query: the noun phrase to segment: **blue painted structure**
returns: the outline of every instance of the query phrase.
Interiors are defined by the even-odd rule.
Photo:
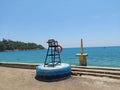
[[[71,75],[71,66],[69,64],[65,63],[61,63],[60,53],[62,50],[62,46],[60,52],[59,50],[58,46],[59,48],[58,42],[53,39],[49,39],[47,43],[48,43],[48,48],[44,64],[42,65],[37,66],[36,69],[36,79],[47,81],[58,80],[62,78],[65,78]],[[51,62],[46,62],[49,61]]]
[[[60,63],[62,64],[59,64],[53,67],[53,66],[48,65],[45,67],[44,68],[44,64],[36,67],[36,73],[38,76],[45,77],[49,77],[53,76],[51,77],[58,76],[67,75],[71,74],[71,66],[70,65],[65,63]]]

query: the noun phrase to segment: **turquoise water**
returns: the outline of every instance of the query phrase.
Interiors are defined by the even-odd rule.
[[[97,66],[114,67],[120,67],[120,47],[88,47],[90,48],[85,48],[84,51],[86,53],[88,53],[87,61],[87,65],[90,66]],[[17,51],[11,52],[13,51],[9,52],[0,52],[0,62],[13,62],[30,63],[42,63],[44,62],[47,50],[29,50],[25,51]],[[74,65],[79,65],[79,58],[74,55],[80,52],[80,48],[64,48],[62,54],[61,52],[61,56],[62,62],[68,63]]]

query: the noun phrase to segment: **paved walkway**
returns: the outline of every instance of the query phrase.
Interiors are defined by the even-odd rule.
[[[63,80],[55,82],[45,82],[39,81],[35,79],[35,72],[36,72],[35,70],[27,69],[10,68],[4,67],[0,67],[0,90],[120,90],[120,78],[119,80],[115,79],[113,79],[102,77],[104,78],[100,77],[93,77],[87,76],[77,77],[73,76],[65,80]]]

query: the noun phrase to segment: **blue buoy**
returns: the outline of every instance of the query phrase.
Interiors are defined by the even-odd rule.
[[[48,81],[55,80],[63,79],[71,75],[71,66],[69,64],[65,63],[60,63],[62,64],[58,64],[55,66],[54,67],[49,64],[50,65],[46,65],[44,68],[44,64],[42,65],[37,66],[36,69],[36,75],[37,79],[42,80]]]
[[[42,65],[37,66],[36,69],[36,79],[40,80],[49,81],[63,79],[71,75],[71,66],[69,64],[65,63],[61,63],[60,53],[62,52],[62,46],[61,46],[57,43],[59,42],[53,39],[51,39],[47,41],[48,45],[48,48],[44,64]]]

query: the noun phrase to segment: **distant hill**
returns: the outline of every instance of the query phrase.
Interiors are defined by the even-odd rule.
[[[12,51],[17,50],[25,50],[38,49],[45,49],[42,45],[38,45],[34,43],[27,43],[19,41],[14,41],[7,39],[9,40],[5,39],[2,39],[4,40],[0,41],[0,51],[14,50]]]

